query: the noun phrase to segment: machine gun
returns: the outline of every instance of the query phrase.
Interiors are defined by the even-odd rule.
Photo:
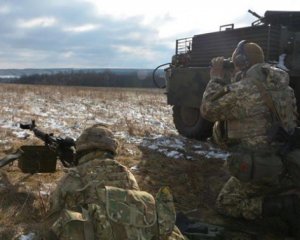
[[[252,26],[258,25],[263,23],[264,17],[261,16],[255,12],[249,9],[248,12],[253,15],[253,16],[257,18],[257,20],[252,23]]]
[[[264,18],[255,12],[249,9],[248,12],[254,16],[259,19],[260,19]]]
[[[66,137],[67,138],[56,137],[51,133],[49,134],[44,132],[37,128],[34,120],[29,124],[20,124],[20,129],[27,129],[33,132],[36,137],[44,141],[45,145],[43,146],[22,146],[16,153],[8,155],[0,160],[0,168],[18,159],[18,165],[20,169],[24,172],[36,173],[37,172],[55,172],[56,166],[57,158],[62,162],[63,166],[69,168],[77,165],[75,157],[75,142],[72,138]]]

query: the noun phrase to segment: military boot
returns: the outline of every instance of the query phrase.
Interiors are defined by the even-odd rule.
[[[273,196],[269,196],[264,199],[263,204],[263,217],[279,217],[284,221],[287,223],[290,228],[290,231],[291,235],[297,239],[300,239],[300,200],[298,196],[294,194],[289,194],[291,195]]]

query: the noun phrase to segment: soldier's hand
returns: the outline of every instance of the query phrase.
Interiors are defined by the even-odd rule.
[[[224,77],[224,69],[223,67],[224,57],[215,57],[217,58],[213,58],[211,61],[210,77],[213,78],[218,78],[223,79]]]

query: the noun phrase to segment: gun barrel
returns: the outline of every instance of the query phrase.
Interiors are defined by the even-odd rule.
[[[264,18],[255,12],[249,9],[248,12],[259,19],[260,19]]]
[[[47,144],[49,143],[49,134],[45,133],[42,131],[36,128],[35,128],[31,131],[33,131],[35,136],[43,141]]]

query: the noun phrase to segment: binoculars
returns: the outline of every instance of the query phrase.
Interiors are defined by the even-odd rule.
[[[232,58],[226,58],[228,59],[224,59],[223,64],[223,68],[226,69],[234,69],[234,64],[232,60],[230,59]]]

